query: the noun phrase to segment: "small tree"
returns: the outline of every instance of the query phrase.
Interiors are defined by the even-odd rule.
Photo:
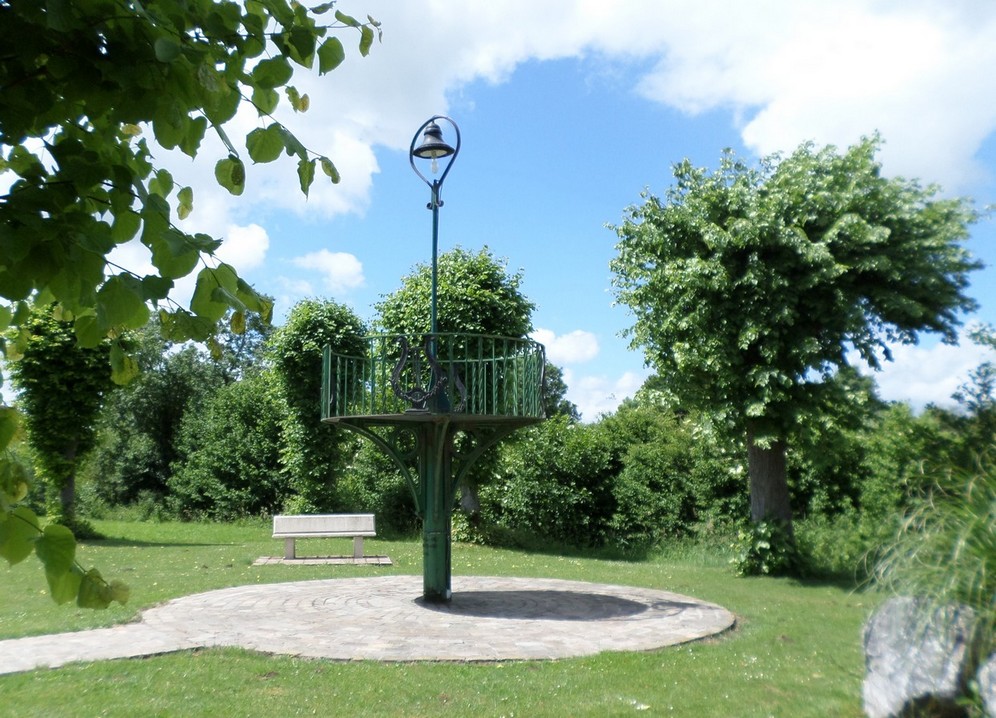
[[[819,409],[830,376],[848,364],[847,353],[852,346],[870,366],[879,367],[879,350],[890,360],[889,342],[915,343],[918,331],[933,331],[954,342],[958,312],[972,310],[976,303],[964,295],[969,273],[980,266],[960,245],[977,215],[963,199],[939,199],[937,187],[922,188],[916,181],[883,178],[875,156],[881,141],[874,136],[839,154],[833,146],[818,150],[806,143],[788,157],[769,156],[754,170],[725,152],[717,171],[695,168],[687,159],[674,167],[675,184],[662,200],[645,192],[643,205],[628,207],[623,224],[614,228],[620,240],[612,265],[616,296],[637,318],[629,333],[634,347],[642,347],[664,381],[659,385],[672,402],[686,409],[703,409],[732,423],[747,439],[752,520],[771,518],[792,524],[785,464],[786,448],[800,422]]]
[[[167,503],[174,514],[184,518],[208,517],[223,520],[279,512],[290,493],[288,478],[280,471],[281,423],[286,419],[286,407],[276,386],[276,376],[271,372],[252,372],[237,382],[222,386],[213,393],[201,411],[185,413],[177,441],[177,451],[183,458],[172,466]]]
[[[329,511],[337,508],[336,481],[355,447],[355,442],[346,432],[321,422],[321,390],[322,356],[325,345],[331,346],[334,353],[350,356],[362,356],[366,350],[363,337],[366,332],[364,324],[348,307],[329,300],[306,299],[296,304],[292,309],[285,324],[274,332],[268,344],[268,350],[286,400],[288,412],[283,428],[282,465],[297,496],[298,503],[292,507],[299,511]]]
[[[25,415],[29,441],[36,458],[38,473],[46,483],[49,518],[72,528],[79,528],[76,518],[76,473],[81,460],[94,444],[96,420],[106,391],[111,387],[108,344],[104,343],[92,348],[79,347],[71,323],[57,318],[53,306],[36,311],[22,327],[30,333],[22,355],[10,365],[15,387],[19,389],[18,402]]]
[[[200,412],[208,399],[223,383],[223,370],[194,345],[188,345],[179,350],[161,336],[158,318],[154,318],[145,327],[132,333],[141,374],[135,380],[109,393],[99,417],[97,444],[85,463],[81,476],[92,483],[99,497],[111,504],[131,503],[144,496],[158,502],[166,495],[172,464],[183,456],[177,445],[180,427],[187,414]]]

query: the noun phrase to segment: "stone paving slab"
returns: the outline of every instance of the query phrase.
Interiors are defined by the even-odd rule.
[[[143,612],[141,622],[94,630],[0,641],[0,674],[75,662],[131,657],[207,647],[236,646],[267,653],[345,660],[418,661],[489,661],[566,658],[608,651],[649,651],[718,634],[734,626],[734,615],[722,607],[682,595],[650,589],[554,579],[470,577],[455,577],[452,603],[442,606],[422,602],[422,576],[386,576],[241,586],[182,597]]]

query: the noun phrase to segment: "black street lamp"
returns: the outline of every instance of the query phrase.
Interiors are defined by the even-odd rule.
[[[432,212],[432,248],[430,318],[430,334],[433,344],[438,331],[437,320],[438,267],[438,221],[439,209],[443,204],[440,195],[442,186],[459,152],[461,143],[459,127],[453,120],[445,116],[437,115],[432,117],[420,126],[413,137],[410,148],[409,156],[412,169],[431,189],[431,198],[427,206]],[[438,178],[430,179],[418,169],[415,162],[416,158],[430,161],[430,172],[434,175],[439,172],[438,160],[449,158]],[[456,144],[454,148],[444,141],[437,120],[443,120],[451,125],[456,134]],[[420,134],[422,134],[422,143],[416,147]]]

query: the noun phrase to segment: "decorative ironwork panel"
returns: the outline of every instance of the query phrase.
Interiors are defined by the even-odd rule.
[[[374,335],[366,338],[366,356],[346,356],[332,353],[327,347],[324,355],[322,393],[322,419],[428,413],[543,419],[544,346],[531,340],[472,334],[438,334],[434,335]]]

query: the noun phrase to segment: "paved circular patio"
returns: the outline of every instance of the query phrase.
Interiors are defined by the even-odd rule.
[[[138,656],[204,647],[235,646],[270,653],[342,660],[417,661],[423,660],[474,661],[563,658],[612,651],[650,650],[707,637],[729,629],[735,617],[723,607],[678,594],[651,589],[551,579],[521,578],[455,577],[453,601],[447,605],[425,604],[421,599],[421,576],[388,576],[241,586],[179,598],[144,612],[140,622],[91,631],[0,641],[0,654],[10,657],[0,664],[0,672],[13,672],[74,662]]]

